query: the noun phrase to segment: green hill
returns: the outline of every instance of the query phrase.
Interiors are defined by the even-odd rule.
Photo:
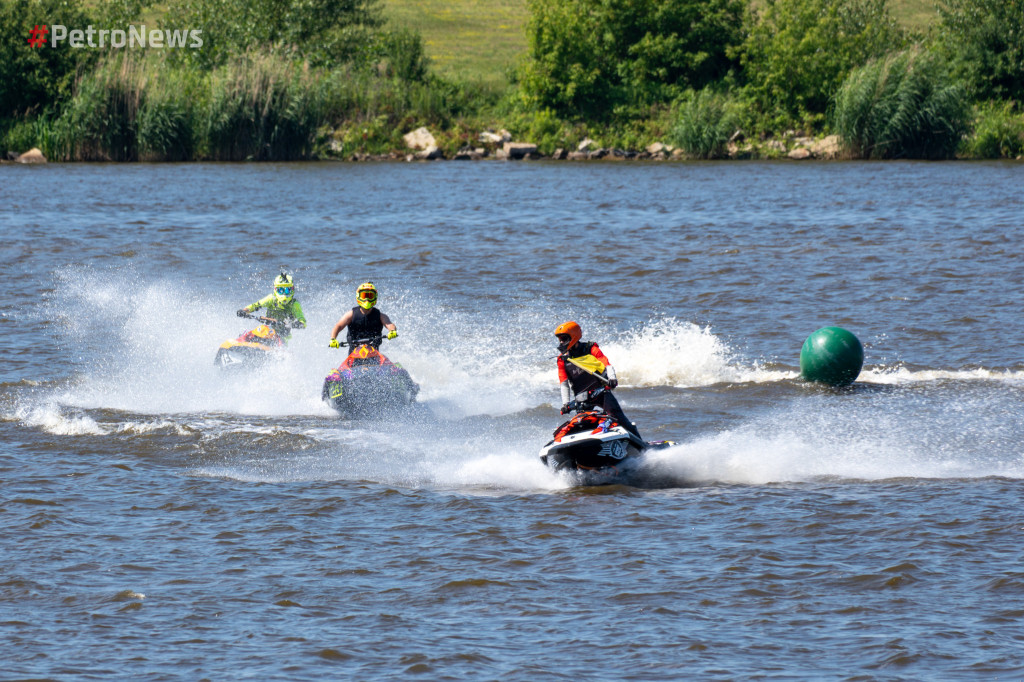
[[[441,73],[483,83],[493,87],[501,87],[507,83],[506,73],[526,51],[527,45],[524,29],[529,13],[526,0],[383,0],[385,14],[394,25],[420,31],[435,69]],[[923,29],[936,20],[938,0],[892,0],[893,13],[897,19],[910,28]]]
[[[421,33],[434,68],[441,73],[501,88],[507,83],[506,73],[526,51],[527,45],[524,28],[529,15],[526,0],[384,0],[385,14],[394,25],[414,29]]]

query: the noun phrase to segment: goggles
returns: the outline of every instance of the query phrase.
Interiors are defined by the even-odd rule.
[[[275,291],[279,295],[287,296],[292,294],[293,290],[293,286],[289,286],[285,287],[276,287]]]
[[[357,293],[357,295],[359,300],[369,301],[373,301],[377,299],[377,292],[370,290],[364,290]]]

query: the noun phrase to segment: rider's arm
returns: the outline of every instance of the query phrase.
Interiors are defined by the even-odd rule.
[[[593,357],[600,361],[607,366],[611,366],[611,362],[604,354],[601,350],[596,342],[592,344],[590,353]]]
[[[338,335],[352,320],[352,311],[350,310],[338,320],[331,332],[331,338],[332,340],[336,339]]]
[[[307,325],[307,322],[303,311],[301,305],[298,300],[293,299],[290,313],[303,328]]]
[[[249,312],[252,312],[261,308],[267,307],[271,303],[274,301],[274,296],[275,295],[271,294],[252,304],[243,309]]]
[[[384,327],[390,331],[396,331],[397,329],[395,325],[385,313],[380,312],[380,317]]]
[[[560,385],[561,401],[563,405],[569,403],[572,397],[567,375],[565,371],[565,361],[563,356],[559,356],[557,359],[557,366]]]
[[[607,380],[607,384],[609,388],[613,388],[617,386],[617,379],[615,370],[610,361],[603,353],[600,349],[597,343],[594,343],[591,350],[591,355],[600,361],[605,365],[605,369],[604,373]]]
[[[565,361],[564,356],[558,356],[557,361],[558,376],[559,382],[565,382],[568,380],[568,376],[565,370]]]

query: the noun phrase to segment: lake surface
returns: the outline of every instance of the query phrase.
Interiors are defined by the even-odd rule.
[[[1024,673],[1024,315],[1024,165],[1017,163],[451,163],[430,164],[64,165],[0,167],[0,255],[6,291],[0,322],[0,638],[4,679],[489,679],[499,680],[856,679],[1019,679]],[[678,442],[651,455],[628,484],[591,487],[543,468],[536,453],[560,422],[553,329],[572,318],[611,358],[620,378],[619,400],[646,438]],[[373,280],[401,335],[381,348],[421,385],[420,409],[403,418],[341,420],[320,401],[320,384],[344,354],[327,347],[331,329],[364,280]],[[296,331],[285,358],[257,373],[229,378],[212,365],[218,345],[251,327],[233,312],[269,293],[281,265],[293,271],[310,328]],[[838,391],[799,380],[800,345],[814,330],[832,324],[851,330],[865,346],[865,367],[854,387]]]

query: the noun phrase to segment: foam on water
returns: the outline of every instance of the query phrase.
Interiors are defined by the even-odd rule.
[[[130,271],[69,268],[58,272],[58,287],[45,312],[63,328],[58,342],[72,362],[39,379],[56,386],[26,386],[4,416],[60,436],[140,435],[153,432],[197,434],[207,450],[228,455],[231,463],[195,463],[196,474],[258,480],[351,479],[417,487],[560,490],[571,483],[541,466],[536,454],[556,417],[530,411],[558,403],[550,319],[562,319],[556,312],[534,309],[509,309],[500,320],[446,306],[439,325],[437,296],[392,284],[381,306],[399,324],[400,336],[381,350],[407,368],[422,387],[419,400],[429,408],[415,420],[359,424],[338,422],[319,398],[323,377],[343,359],[343,353],[326,348],[330,330],[338,316],[353,306],[348,289],[297,290],[311,328],[295,331],[286,353],[258,372],[227,376],[212,364],[218,345],[255,325],[234,315],[235,310],[263,295],[265,276],[245,272],[216,293],[195,291],[187,281],[145,281]],[[812,399],[784,402],[729,429],[650,454],[645,474],[668,485],[696,481],[754,484],[833,477],[872,480],[903,477],[1024,476],[1005,395],[951,399],[950,390],[933,399],[888,401],[882,396],[856,401]],[[660,388],[693,389],[726,384],[769,384],[796,379],[798,371],[743,357],[710,329],[671,317],[594,335],[617,368],[619,377],[647,412],[670,418]],[[868,366],[858,383],[895,389],[952,382],[1020,387],[1024,371],[991,369],[931,370]],[[263,451],[237,444],[240,435],[250,437]],[[584,320],[584,329],[601,329],[600,321]],[[992,457],[994,438],[1006,457]]]
[[[67,436],[102,435],[110,433],[110,429],[101,425],[87,415],[66,415],[56,403],[45,403],[36,405],[23,405],[16,408],[12,417],[28,426],[38,428],[50,434]]]
[[[667,386],[682,387],[703,386],[721,383],[769,382],[792,377],[792,372],[766,370],[737,356],[723,340],[713,334],[710,327],[701,327],[689,322],[670,318],[651,321],[600,345],[614,365],[621,383],[636,386]]]
[[[859,382],[887,385],[895,385],[941,381],[984,382],[1000,382],[1010,384],[1021,384],[1024,380],[1024,370],[999,369],[997,370],[981,368],[954,370],[935,369],[913,370],[903,367],[888,368],[883,366],[864,370],[858,378]]]
[[[907,478],[979,478],[993,476],[1024,479],[1024,453],[1020,448],[1022,432],[1014,416],[1016,399],[997,392],[964,395],[951,401],[948,393],[924,395],[914,399],[871,396],[859,401],[805,400],[774,411],[728,431],[701,437],[665,450],[649,453],[648,472],[691,481],[710,481],[741,484],[810,481],[825,478],[876,480]]]

